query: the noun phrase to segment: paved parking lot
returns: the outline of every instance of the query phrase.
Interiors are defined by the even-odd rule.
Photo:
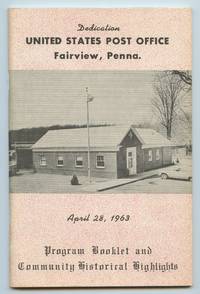
[[[157,176],[151,178],[132,183],[102,192],[100,193],[181,193],[191,193],[192,189],[192,182],[181,180],[168,179],[164,180]]]
[[[87,193],[94,192],[94,183],[100,184],[98,183],[105,181],[109,182],[109,179],[93,178],[91,185],[88,181],[88,178],[83,176],[79,177],[80,185],[76,186],[71,186],[70,181],[71,177],[64,175],[48,174],[44,174],[34,173],[30,171],[21,171],[19,174],[10,178],[10,191],[17,193]],[[127,184],[119,187],[110,189],[103,192],[97,192],[100,193],[191,193],[192,183],[188,181],[170,179],[162,180],[159,176],[155,176],[150,178],[141,180],[136,182]]]
[[[53,174],[33,173],[30,169],[21,171],[15,176],[10,177],[10,192],[19,193],[82,193],[86,193],[85,187],[89,185],[88,178],[83,176],[78,177],[80,185],[74,185],[76,186],[71,185],[70,181],[72,177],[70,176]],[[96,178],[92,179],[92,183],[96,182],[104,181],[108,179]]]

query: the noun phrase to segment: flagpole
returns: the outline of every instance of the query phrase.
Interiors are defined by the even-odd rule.
[[[86,87],[86,96],[87,102],[86,100],[87,106],[87,129],[88,145],[88,177],[90,183],[91,181],[91,176],[90,161],[90,139],[89,124],[89,100],[88,91],[88,87]]]

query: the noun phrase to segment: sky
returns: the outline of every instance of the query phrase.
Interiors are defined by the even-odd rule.
[[[123,124],[127,125],[131,124],[152,123],[156,120],[155,115],[152,110],[152,106],[151,102],[154,95],[152,86],[155,74],[153,71],[10,71],[10,129],[15,129],[36,127],[43,126],[49,126],[57,124],[63,125],[68,124],[86,124],[86,87],[88,87],[89,94],[93,96],[94,100],[89,103],[90,124],[106,123]],[[187,109],[191,106],[191,98],[186,98],[184,103]]]

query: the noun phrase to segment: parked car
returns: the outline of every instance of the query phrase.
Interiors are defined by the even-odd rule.
[[[16,175],[17,171],[17,155],[15,150],[10,150],[9,153],[9,175],[12,176]]]
[[[187,164],[179,163],[181,164],[174,164],[173,166],[167,167],[160,172],[160,175],[163,180],[167,179],[171,179],[186,180],[191,181],[192,179],[192,172],[191,163]]]

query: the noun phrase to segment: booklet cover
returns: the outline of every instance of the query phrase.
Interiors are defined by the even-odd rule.
[[[100,9],[9,9],[9,56],[10,108],[9,150],[10,201],[10,287],[109,287],[188,286],[192,284],[192,230],[191,226],[192,186],[192,108],[191,9],[169,8]]]

